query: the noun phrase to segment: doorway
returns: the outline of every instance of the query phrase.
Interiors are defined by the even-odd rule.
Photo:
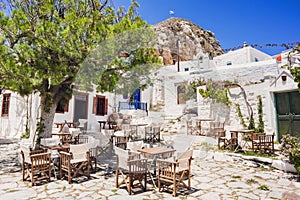
[[[79,119],[87,119],[88,101],[88,94],[77,94],[75,97],[75,101],[74,120],[76,122],[78,122]]]
[[[297,91],[291,91],[293,92],[275,93],[276,110],[277,118],[278,136],[278,140],[280,141],[283,135],[290,134],[288,135],[300,137],[300,93]]]

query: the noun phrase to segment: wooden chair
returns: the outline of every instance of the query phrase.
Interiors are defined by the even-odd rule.
[[[126,146],[128,141],[129,141],[130,137],[126,136],[117,136],[115,137],[114,138],[114,144],[115,146],[120,148],[125,149],[128,147]]]
[[[226,137],[226,131],[224,130],[220,131],[218,133],[218,149],[227,149],[229,146],[230,142]]]
[[[85,134],[87,131],[87,124],[88,120],[86,119],[80,119],[78,120],[79,124],[77,127],[79,128],[81,132]]]
[[[142,187],[144,191],[146,191],[147,179],[147,159],[140,158],[140,154],[138,154],[122,149],[118,147],[114,147],[115,149],[115,153],[117,157],[116,179],[116,187],[119,188],[122,184],[126,184],[127,189],[130,196],[133,188],[137,186],[138,185],[134,185],[134,181],[138,181],[139,182],[138,186]],[[121,177],[123,181],[119,182],[119,181],[119,177]],[[143,181],[144,179],[144,184],[142,183]]]
[[[252,150],[254,151],[258,151],[266,153],[273,153],[274,151],[274,134],[268,135],[267,135],[264,133],[257,133],[252,135]]]
[[[94,172],[96,172],[97,168],[98,159],[100,155],[100,147],[98,146],[100,143],[100,141],[91,136],[88,136],[88,143],[86,143],[87,147],[89,148],[90,156],[90,162],[91,170]]]
[[[65,175],[68,179],[68,183],[70,184],[73,178],[77,177],[78,175],[82,175],[87,177],[88,179],[90,176],[90,153],[88,147],[84,144],[72,145],[71,143],[70,147],[70,151],[69,153],[60,151],[60,177],[63,178],[63,172],[65,172]]]
[[[218,136],[218,132],[223,131],[224,131],[224,123],[222,123],[218,121],[214,121],[210,122],[210,128],[209,132],[210,136],[215,137],[217,137]]]
[[[145,134],[144,141],[147,142],[151,142],[152,140],[153,131],[153,127],[151,126],[146,126],[145,129]]]
[[[24,181],[29,178],[31,182],[32,186],[35,185],[35,182],[41,180],[48,179],[46,180],[50,181],[52,167],[51,162],[51,153],[46,150],[31,150],[29,147],[21,146],[22,166],[22,180]]]
[[[231,136],[229,140],[228,147],[230,150],[236,150],[236,148],[237,148],[239,144],[238,143],[238,133],[236,132],[231,132]]]
[[[155,142],[160,142],[160,133],[161,127],[159,126],[154,126],[153,129],[153,136],[152,140],[155,144]]]
[[[190,175],[191,173],[191,162],[192,158],[193,150],[189,150],[185,152],[180,154],[177,158],[164,160],[163,159],[159,159],[157,160],[158,166],[158,187],[160,192],[162,188],[162,187],[167,188],[172,185],[173,190],[173,194],[174,198],[177,194],[177,191],[180,186],[186,187],[188,189],[192,188],[191,187]]]
[[[113,130],[102,130],[101,134],[100,132],[100,137],[98,147],[98,152],[101,157],[107,159],[111,159],[111,158],[113,155],[113,140],[112,138]]]
[[[191,119],[189,120],[187,120],[187,134],[192,134],[190,135],[194,134],[198,134],[197,125],[193,123],[197,123],[195,122]]]

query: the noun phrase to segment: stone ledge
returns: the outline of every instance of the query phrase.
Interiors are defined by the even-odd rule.
[[[271,166],[277,169],[287,172],[297,173],[296,169],[295,169],[294,165],[291,164],[284,160],[273,160],[272,164]]]

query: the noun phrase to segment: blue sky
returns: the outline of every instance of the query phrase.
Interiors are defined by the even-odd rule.
[[[226,49],[241,46],[245,40],[249,44],[258,44],[264,47],[259,49],[271,55],[279,53],[285,48],[273,47],[266,47],[265,44],[278,44],[296,42],[300,42],[300,0],[136,0],[140,5],[138,12],[144,20],[151,24],[155,24],[171,17],[180,17],[189,20],[203,28],[211,31],[215,33],[216,38],[220,43],[223,49]],[[112,0],[116,8],[123,5],[127,8],[132,0]],[[170,10],[174,11],[174,15],[169,14]]]

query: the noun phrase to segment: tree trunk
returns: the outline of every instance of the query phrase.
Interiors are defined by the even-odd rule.
[[[41,119],[39,119],[40,122],[44,129],[40,129],[41,131],[39,137],[40,138],[50,138],[51,136],[53,123],[57,105],[58,104],[54,101],[50,103],[49,102],[49,97],[45,96],[47,95],[42,95],[44,96],[41,96]],[[37,132],[39,131],[39,127],[37,127]],[[50,100],[52,100],[51,98]]]

